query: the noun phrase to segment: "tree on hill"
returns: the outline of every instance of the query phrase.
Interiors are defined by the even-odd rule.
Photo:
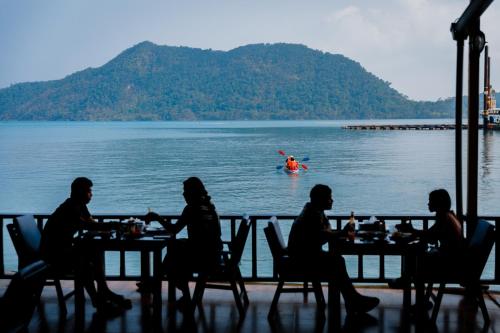
[[[452,116],[453,104],[450,100],[431,102],[420,102],[412,101],[392,88],[389,83],[366,71],[360,64],[340,55],[327,53],[294,44],[256,44],[239,47],[226,52],[182,47],[159,46],[149,42],[143,42],[126,50],[103,66],[79,71],[60,80],[18,84],[0,90],[0,119],[37,120],[227,120],[250,119],[256,120],[275,119],[357,119],[380,118],[427,118]]]

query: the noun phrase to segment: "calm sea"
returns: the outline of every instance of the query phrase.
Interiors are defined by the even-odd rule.
[[[189,176],[198,176],[203,180],[220,214],[298,214],[308,198],[309,191],[314,184],[323,183],[332,186],[335,200],[332,214],[348,214],[351,210],[358,214],[427,214],[428,193],[435,188],[447,188],[454,201],[454,131],[353,131],[342,129],[343,125],[363,122],[317,121],[216,121],[210,122],[0,122],[0,213],[50,213],[68,196],[70,183],[76,176],[86,176],[94,180],[93,199],[89,206],[91,213],[145,213],[148,207],[160,213],[180,213],[184,205],[182,194],[182,181]],[[481,133],[479,139],[479,214],[500,215],[500,132]],[[285,160],[277,153],[281,149],[299,159],[309,156],[308,171],[296,177],[287,175],[275,168]],[[389,120],[364,122],[369,123],[452,123],[451,119],[441,120]],[[17,264],[7,235],[7,269],[15,270]],[[259,273],[270,272],[270,257],[266,250],[259,251],[259,258],[265,263]],[[268,249],[263,237],[259,235],[259,249]],[[117,268],[109,261],[111,271]],[[464,130],[464,143],[468,136]]]

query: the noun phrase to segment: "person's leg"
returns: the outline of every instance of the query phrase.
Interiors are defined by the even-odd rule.
[[[330,270],[336,283],[339,287],[339,289],[345,299],[351,298],[353,296],[357,294],[357,292],[354,287],[350,278],[347,271],[345,261],[343,257],[339,255],[335,255],[328,253],[323,253],[324,258],[321,260],[324,264],[323,263],[322,267],[330,267]]]
[[[80,257],[80,255],[73,249],[68,249],[58,257],[52,259],[50,263],[52,269],[57,275],[72,274],[81,274],[84,288],[89,296],[94,307],[96,307],[100,301],[97,289],[94,283],[95,279],[93,270],[87,256]],[[77,265],[82,265],[82,267],[77,267]]]
[[[336,284],[337,284],[346,304],[346,310],[348,313],[361,312],[368,312],[379,304],[379,299],[375,297],[363,296],[356,290],[348,274],[343,256],[325,253],[321,261],[325,263],[319,267],[332,267],[331,276]]]
[[[416,259],[414,252],[402,257],[402,275],[397,278],[389,280],[388,283],[389,288],[394,289],[403,289],[410,286],[412,277],[415,275]]]
[[[192,259],[187,250],[186,242],[183,238],[172,244],[169,250],[163,261],[163,269],[170,283],[174,283],[176,288],[182,292],[183,297],[187,296],[190,300],[190,296],[188,283],[189,279],[192,275],[191,259]]]
[[[93,287],[95,281],[97,285],[97,294],[96,296],[100,303],[101,302],[111,301],[117,305],[126,309],[130,309],[132,306],[131,301],[127,299],[121,295],[115,293],[111,290],[107,284],[105,273],[104,262],[104,253],[101,251],[95,251],[88,254],[89,271],[92,276],[93,281],[90,281]]]

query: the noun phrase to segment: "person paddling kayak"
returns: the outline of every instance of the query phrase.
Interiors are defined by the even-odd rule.
[[[286,169],[287,169],[292,172],[295,172],[299,170],[299,164],[295,159],[294,157],[290,155],[287,159],[285,163]]]
[[[286,173],[290,174],[294,174],[298,173],[300,168],[302,167],[302,169],[306,171],[308,170],[308,166],[301,162],[309,161],[309,157],[304,157],[300,162],[295,159],[293,155],[288,155],[288,156],[286,154],[283,150],[278,150],[278,153],[283,156],[286,156],[288,157],[283,164],[276,167],[277,170],[281,170],[283,169]]]

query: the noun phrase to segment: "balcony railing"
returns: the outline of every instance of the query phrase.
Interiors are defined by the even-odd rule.
[[[252,222],[250,233],[241,262],[241,269],[246,280],[253,281],[272,281],[276,279],[271,255],[263,231],[272,215],[249,215]],[[384,283],[390,278],[399,276],[400,258],[382,255],[365,257],[361,255],[345,256],[349,272],[355,282],[378,283]],[[22,214],[0,214],[0,278],[9,278],[17,268],[17,258],[5,225],[12,222],[15,217]],[[435,216],[411,215],[376,215],[377,219],[385,221],[387,229],[407,219],[411,220],[414,228],[427,229],[435,222]],[[490,256],[482,278],[484,284],[500,285],[500,247],[495,246]],[[241,216],[235,215],[220,215],[223,237],[224,241],[234,239]],[[131,280],[138,280],[138,274],[127,274],[127,256],[122,251],[119,255],[118,273],[108,274],[110,279]],[[141,218],[141,215],[119,214],[93,215],[101,223],[108,221],[126,220],[130,217]],[[290,215],[277,215],[285,238],[287,238],[291,225],[296,216]],[[347,223],[349,216],[345,215],[330,215],[330,222],[333,229],[340,229]],[[488,221],[495,225],[496,229],[495,245],[500,242],[500,216],[481,216],[480,218]],[[49,215],[48,214],[34,214],[41,231]],[[174,223],[178,219],[179,215],[162,215]],[[358,222],[367,221],[371,216],[356,216]],[[7,254],[13,254],[15,258],[9,256],[10,265],[6,266]]]

